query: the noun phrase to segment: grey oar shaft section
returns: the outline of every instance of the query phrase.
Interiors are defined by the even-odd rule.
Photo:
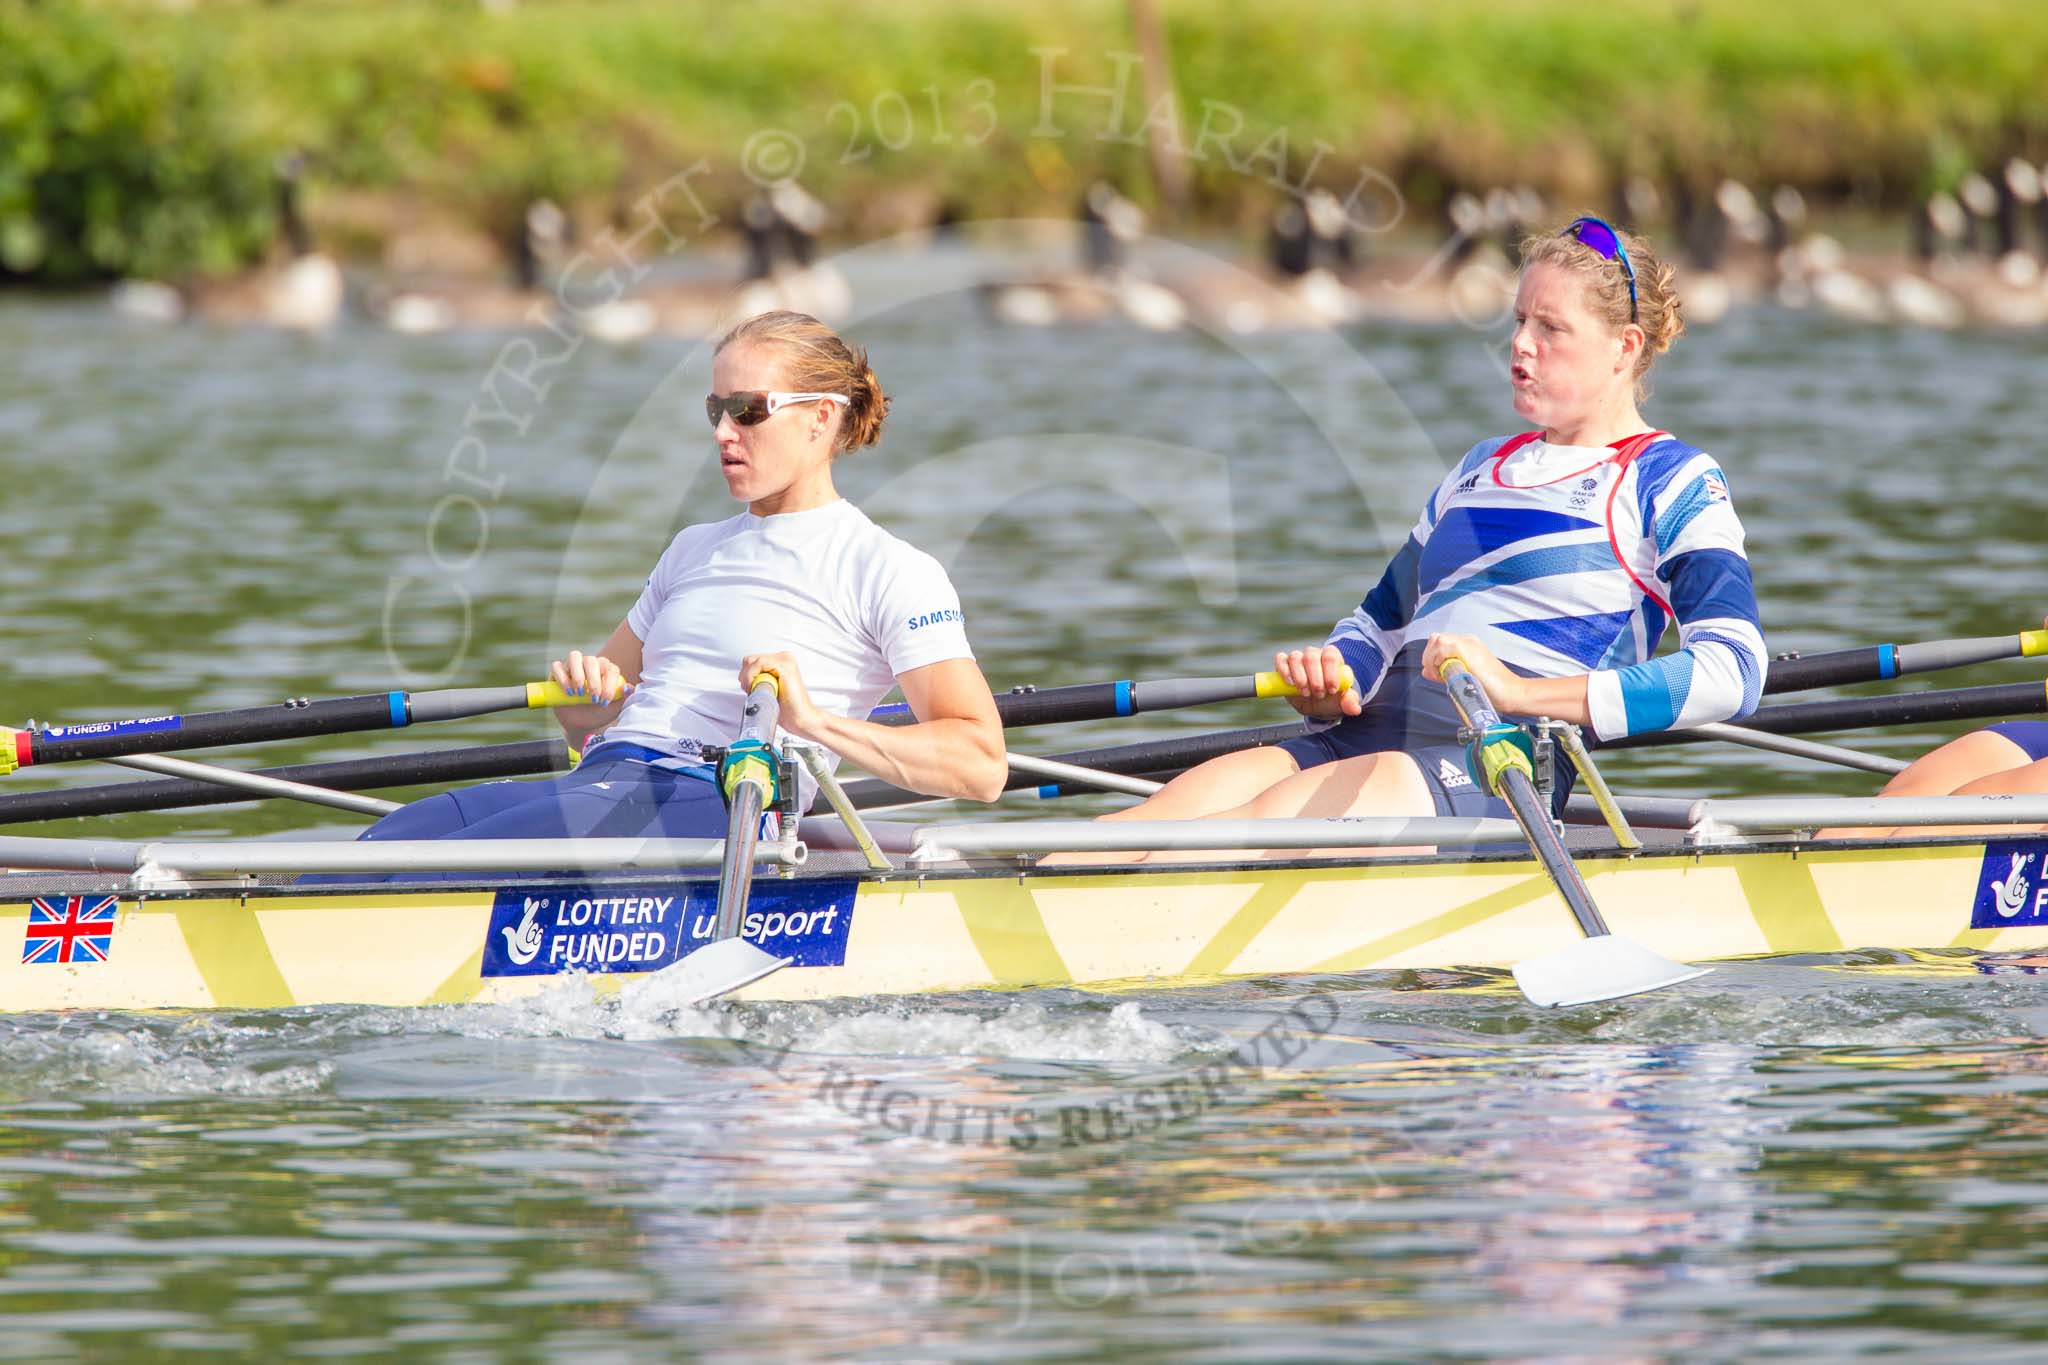
[[[537,683],[475,688],[443,689],[409,694],[405,701],[410,724],[466,718],[514,710],[571,705],[608,705],[607,701],[570,693],[551,681]]]
[[[400,808],[400,803],[254,774],[163,756],[136,755],[102,760],[112,765],[169,776],[203,781],[268,798],[287,798],[356,813],[382,816]]]
[[[750,890],[760,826],[774,782],[774,751],[770,748],[735,756],[729,751],[718,778],[727,788],[728,818],[725,854],[721,866],[713,941],[736,938],[741,931]],[[758,677],[749,692],[737,744],[771,746],[779,718],[779,682],[772,674]]]
[[[1891,776],[1910,766],[1904,761],[1877,755],[1871,755],[1841,746],[1789,736],[1775,735],[1726,723],[1708,723],[1689,727],[1691,732],[1758,749]]]
[[[1186,708],[1261,697],[1258,675],[1232,678],[1189,678],[1145,680],[1133,684],[1135,712],[1147,712]]]
[[[2041,654],[2048,643],[2048,631],[2032,630],[2018,634],[1899,645],[1895,651],[1898,674],[1927,672]]]
[[[1500,794],[1509,806],[1516,822],[1526,834],[1533,852],[1554,882],[1582,931],[1590,938],[1612,933],[1593,901],[1591,893],[1551,823],[1551,815],[1528,775],[1516,767],[1502,773]]]
[[[1517,765],[1501,771],[1498,794],[1505,800],[1536,856],[1556,886],[1583,933],[1589,938],[1606,936],[1611,933],[1553,823],[1551,815],[1527,772]],[[1446,686],[1467,727],[1482,732],[1503,723],[1478,680],[1469,670],[1454,661],[1444,669]]]

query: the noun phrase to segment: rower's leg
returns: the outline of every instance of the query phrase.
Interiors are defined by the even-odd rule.
[[[585,781],[519,804],[461,829],[455,837],[470,839],[513,838],[631,838],[686,837],[721,838],[725,833],[724,807],[712,782],[624,763],[600,781]]]
[[[377,841],[425,839],[723,837],[723,806],[712,783],[624,761],[592,764],[547,780],[493,782],[441,794],[407,805],[375,822],[360,838]],[[398,873],[367,876],[353,873],[305,877],[299,884],[314,884],[475,879],[475,873]]]
[[[2029,767],[2031,757],[2020,745],[1991,729],[1972,731],[1929,752],[1889,779],[1878,795],[1887,797],[1956,795],[1973,782]],[[1919,831],[1908,827],[1895,830],[1884,827],[1837,827],[1816,831],[1816,839],[1906,837]],[[2037,788],[2019,788],[2013,790],[2041,790]]]
[[[1204,818],[1238,807],[1273,786],[1301,772],[1295,757],[1280,746],[1268,746],[1221,755],[1183,772],[1138,804],[1103,815],[1104,820],[1154,820]]]
[[[358,841],[431,840],[463,835],[474,824],[543,797],[565,781],[576,777],[574,773],[545,780],[509,780],[489,782],[440,793],[409,803],[381,817],[358,836]],[[298,878],[298,885],[350,884],[392,881],[401,874],[314,874]]]
[[[1384,752],[1357,756],[1308,768],[1271,786],[1237,808],[1215,813],[1217,819],[1333,818],[1367,816],[1434,816],[1436,801],[1414,760],[1405,752]],[[1377,849],[1340,848],[1309,850],[1250,850],[1241,856],[1284,857],[1425,854],[1435,851],[1426,846]],[[1232,853],[1172,851],[1143,855],[1143,862],[1210,860],[1233,857]]]
[[[379,819],[357,837],[364,841],[417,840],[443,838],[456,834],[472,824],[537,798],[558,779],[543,781],[498,781],[438,794],[405,805]]]
[[[1941,746],[1918,759],[1888,781],[1879,794],[1883,796],[1920,796],[1956,794],[1967,784],[1981,778],[2026,768],[2032,762],[2025,749],[1992,730],[1977,730]]]
[[[1951,793],[1959,796],[2048,794],[2048,758],[1991,774],[1963,784]],[[1895,837],[1938,835],[1996,835],[2041,832],[2048,826],[2035,824],[2006,826],[1907,826],[1889,832]]]
[[[1212,816],[1241,805],[1269,787],[1300,772],[1296,758],[1280,746],[1267,746],[1218,756],[1181,773],[1143,801],[1100,817],[1103,821],[1192,819]],[[1145,859],[1146,855],[1121,852],[1069,852],[1046,855],[1037,861],[1039,866],[1065,866],[1099,864],[1124,864]]]

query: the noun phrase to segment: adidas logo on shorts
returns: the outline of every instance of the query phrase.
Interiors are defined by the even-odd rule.
[[[1446,788],[1468,787],[1472,785],[1470,776],[1463,768],[1453,764],[1447,759],[1439,759],[1439,778]]]

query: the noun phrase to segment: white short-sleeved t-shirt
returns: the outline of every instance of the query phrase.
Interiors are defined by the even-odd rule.
[[[684,528],[665,551],[625,620],[643,645],[642,679],[606,736],[692,758],[702,746],[736,739],[745,702],[738,685],[738,662],[747,654],[787,650],[799,660],[804,684],[820,709],[843,716],[863,717],[893,688],[897,675],[935,662],[972,657],[957,594],[937,560],[877,526],[853,504],[842,499],[822,507],[763,518],[746,512],[722,522]]]

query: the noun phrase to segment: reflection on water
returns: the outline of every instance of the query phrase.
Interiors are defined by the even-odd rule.
[[[1111,1001],[1075,994],[751,1009],[727,1019],[670,1013],[669,1029],[572,983],[534,1007],[300,1011],[213,1017],[24,1017],[0,1025],[10,1065],[0,1137],[0,1310],[10,1350],[364,1354],[454,1348],[674,1356],[689,1348],[767,1357],[839,1353],[1040,1359],[1136,1354],[1370,1358],[1928,1352],[1938,1340],[2017,1349],[2040,1331],[2048,1262],[2033,1234],[2048,1181],[2047,1066],[2026,1019],[2038,980],[1843,958],[1737,966],[1648,1002],[1538,1017],[1502,990],[1422,993],[1402,974],[1196,989]],[[873,1098],[897,1090],[960,1112],[1041,1113],[1035,1141],[1008,1129],[894,1123]],[[1843,1041],[1759,1044],[1745,1038],[1768,992],[1789,1024]],[[1147,1114],[1136,1097],[1180,1084],[1188,1104]]]
[[[1393,973],[1097,997],[1071,992],[694,1012],[634,991],[594,999],[574,985],[518,1007],[0,1017],[0,1357],[409,1356],[438,1359],[869,1355],[901,1358],[1531,1358],[2030,1355],[2048,1326],[2038,1209],[2048,1188],[2044,981],[1956,954],[1858,954],[1735,966],[1659,995],[1556,1015],[1534,1012],[1497,973]],[[13,717],[91,718],[379,690],[461,654],[463,683],[530,677],[551,648],[602,638],[675,523],[727,511],[690,403],[704,360],[679,345],[577,353],[495,427],[472,418],[501,341],[132,330],[86,305],[0,304],[0,440],[13,493],[0,507]],[[1357,600],[1446,462],[1511,421],[1486,339],[1453,327],[1232,343],[1114,331],[1002,332],[903,262],[878,261],[856,291],[881,303],[861,329],[897,402],[886,446],[847,465],[843,484],[897,530],[948,555],[985,665],[998,685],[1246,670],[1268,646],[1312,639]],[[1852,332],[1766,310],[1688,338],[1658,381],[1652,416],[1723,457],[1744,513],[1772,639],[1780,648],[2008,632],[2037,620],[2042,336]],[[1639,789],[1864,791],[1865,778],[1689,748],[1612,758],[1617,785]],[[277,760],[341,757],[544,733],[531,716],[275,749]],[[107,821],[93,833],[264,831],[342,818],[269,807]],[[1243,707],[1044,735],[1044,750],[1266,718]],[[465,432],[488,437],[478,482],[448,472]],[[1858,741],[1896,754],[1930,742],[1920,731]]]

